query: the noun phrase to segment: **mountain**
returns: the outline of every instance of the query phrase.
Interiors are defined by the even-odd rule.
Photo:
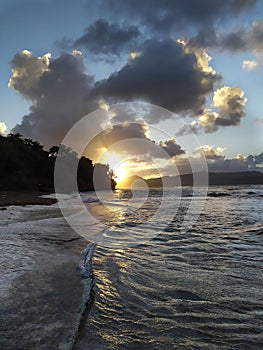
[[[208,173],[209,183],[210,186],[217,185],[226,185],[259,184],[263,184],[263,173],[256,171],[246,171],[244,172],[226,172]],[[143,181],[147,184],[149,188],[165,187],[186,186],[193,186],[193,174],[191,173],[189,174],[183,174],[175,176],[165,176],[161,178],[151,178]],[[202,172],[194,174],[196,184],[201,185],[205,185],[206,183],[207,174]],[[127,184],[131,184],[134,180],[143,179],[136,176],[137,177],[131,177],[127,180]],[[127,185],[126,187],[131,187]]]

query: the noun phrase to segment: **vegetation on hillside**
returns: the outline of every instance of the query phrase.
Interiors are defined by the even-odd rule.
[[[0,175],[0,188],[4,190],[33,190],[54,191],[54,168],[59,148],[58,146],[52,146],[47,152],[44,148],[38,141],[23,137],[19,134],[9,134],[6,136],[0,136],[0,162],[1,166]],[[95,167],[91,160],[85,157],[78,159],[78,186],[80,191],[94,190],[93,179],[93,175]],[[108,188],[108,183],[114,189],[116,184],[113,178],[113,174],[108,165],[100,164],[96,164],[96,176],[99,175],[100,179],[100,189]],[[77,158],[77,154],[67,147],[62,146],[62,152],[60,151],[60,157],[73,157]],[[65,169],[65,171],[71,171],[71,169]]]

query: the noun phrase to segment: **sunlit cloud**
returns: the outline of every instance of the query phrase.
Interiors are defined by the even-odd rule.
[[[4,135],[5,134],[7,130],[7,126],[6,126],[5,122],[0,122],[0,135]]]
[[[25,97],[32,100],[36,99],[40,92],[39,81],[44,72],[48,71],[50,62],[51,55],[52,54],[48,53],[40,57],[33,56],[31,52],[27,50],[24,50],[19,53],[18,52],[10,62],[12,70],[12,75],[9,81],[8,86],[13,89],[18,91]]]
[[[130,54],[130,56],[132,60],[136,58],[140,55],[140,53],[135,51],[132,51]]]
[[[259,63],[257,61],[253,60],[244,60],[242,66],[243,69],[249,71],[255,70],[258,67]]]
[[[99,104],[99,108],[101,108],[103,110],[108,111],[109,109],[109,105],[107,103],[103,102]]]

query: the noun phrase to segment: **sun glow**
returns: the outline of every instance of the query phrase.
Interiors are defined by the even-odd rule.
[[[118,183],[122,181],[126,178],[127,171],[126,167],[126,163],[124,162],[120,156],[115,153],[111,153],[107,151],[103,154],[102,159],[104,164],[105,163],[109,165],[110,169],[112,169],[114,173],[115,177],[115,181]]]

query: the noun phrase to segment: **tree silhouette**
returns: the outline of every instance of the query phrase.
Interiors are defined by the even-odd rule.
[[[9,134],[5,137],[0,135],[0,162],[1,166],[0,179],[0,188],[8,190],[33,190],[54,191],[54,168],[56,159],[58,156],[66,159],[65,164],[78,164],[78,174],[77,178],[79,191],[89,191],[94,189],[93,178],[95,167],[90,159],[83,157],[79,159],[76,153],[68,147],[63,145],[57,146],[52,146],[47,152],[39,142],[28,138],[24,138],[19,134]],[[100,189],[109,189],[109,182],[114,190],[116,184],[113,178],[113,174],[106,165],[100,164],[98,165],[99,173],[102,180],[100,183]],[[71,172],[70,166],[66,165],[65,170]]]

